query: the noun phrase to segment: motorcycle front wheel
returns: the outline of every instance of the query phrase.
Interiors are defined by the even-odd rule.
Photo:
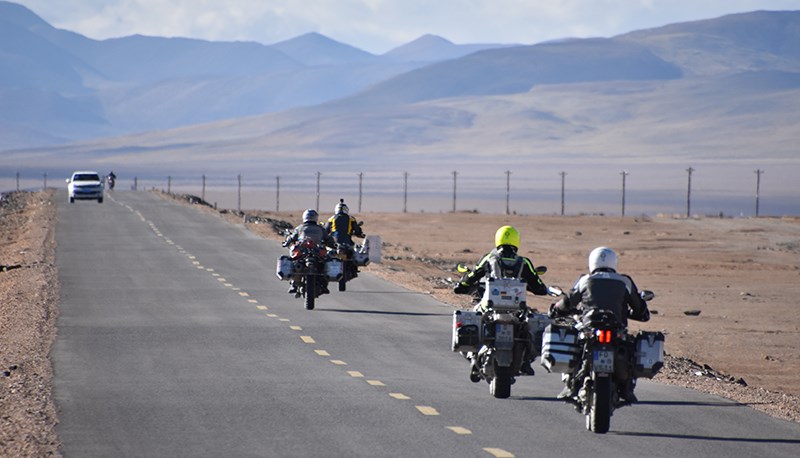
[[[598,434],[604,434],[608,432],[610,427],[611,407],[611,393],[612,387],[611,376],[607,377],[598,377],[594,380],[593,387],[594,392],[590,401],[589,411],[586,416],[586,426],[588,430]]]
[[[490,394],[494,397],[500,399],[505,399],[510,397],[511,389],[511,367],[501,367],[499,366],[495,368],[495,377],[490,382]]]
[[[313,310],[315,306],[316,287],[316,278],[312,275],[306,275],[305,301],[305,310]]]

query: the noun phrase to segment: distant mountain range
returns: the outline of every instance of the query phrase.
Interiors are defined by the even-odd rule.
[[[797,145],[800,123],[800,11],[751,12],[633,32],[610,38],[568,39],[532,45],[457,45],[430,34],[378,56],[312,33],[269,46],[252,43],[226,43],[138,36],[98,41],[52,27],[22,6],[0,1],[0,150],[7,167],[40,169],[43,165],[69,170],[76,164],[104,169],[108,163],[141,174],[190,173],[238,173],[245,163],[248,173],[271,176],[283,170],[373,171],[406,169],[417,176],[456,169],[515,171],[518,178],[543,174],[552,178],[569,164],[572,179],[596,177],[601,168],[614,179],[621,168],[648,167],[648,185],[654,186],[667,175],[651,172],[669,165],[681,175],[688,165],[702,163],[722,169],[741,165],[750,176],[755,167],[772,166],[770,177],[793,176],[782,183],[795,183],[800,167]]]
[[[500,45],[456,45],[440,37],[426,36],[381,56],[374,55],[316,33],[311,33],[269,46],[251,42],[211,42],[193,39],[135,36],[97,41],[72,32],[54,28],[24,6],[0,0],[0,149],[61,143],[88,138],[188,125],[202,122],[260,114],[301,106],[308,106],[350,95],[383,80],[432,62],[460,57],[467,53]]]

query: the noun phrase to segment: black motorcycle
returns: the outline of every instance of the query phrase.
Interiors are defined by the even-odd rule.
[[[611,310],[591,309],[580,315],[557,319],[544,330],[541,363],[550,371],[573,375],[564,377],[565,382],[577,395],[567,400],[576,404],[576,409],[584,415],[587,430],[600,434],[608,432],[613,411],[632,402],[628,394],[636,377],[653,377],[663,365],[663,347],[664,337],[662,333],[641,331],[635,336],[629,335],[626,328]],[[653,293],[649,291],[641,291],[641,298],[646,301],[652,299]]]

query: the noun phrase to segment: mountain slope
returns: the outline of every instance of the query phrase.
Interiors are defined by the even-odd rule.
[[[538,85],[620,80],[659,80],[680,78],[682,74],[679,68],[658,58],[646,48],[633,43],[625,43],[607,39],[586,39],[566,42],[514,47],[481,51],[459,59],[437,63],[386,81],[342,103],[350,103],[354,105],[397,104],[461,96],[509,94],[525,92]]]
[[[475,44],[457,45],[441,37],[434,35],[426,34],[413,41],[393,49],[382,55],[382,58],[395,61],[408,61],[434,62],[459,58],[481,50],[502,47],[502,45],[486,44]]]
[[[313,32],[271,45],[272,48],[280,51],[305,65],[314,66],[335,65],[373,62],[377,61],[377,57],[371,54],[346,44],[333,40],[318,33]]]

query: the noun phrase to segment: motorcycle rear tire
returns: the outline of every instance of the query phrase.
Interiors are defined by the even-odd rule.
[[[510,397],[511,391],[511,367],[498,367],[495,368],[495,377],[490,382],[490,393],[494,397],[500,399],[505,399]]]
[[[604,434],[608,432],[610,428],[611,406],[611,396],[612,386],[611,377],[597,377],[594,381],[593,388],[594,392],[591,399],[589,411],[586,417],[586,425],[588,430],[598,434]]]
[[[307,275],[306,278],[305,301],[305,310],[313,310],[315,306],[315,300],[317,288],[315,276],[311,275]]]

